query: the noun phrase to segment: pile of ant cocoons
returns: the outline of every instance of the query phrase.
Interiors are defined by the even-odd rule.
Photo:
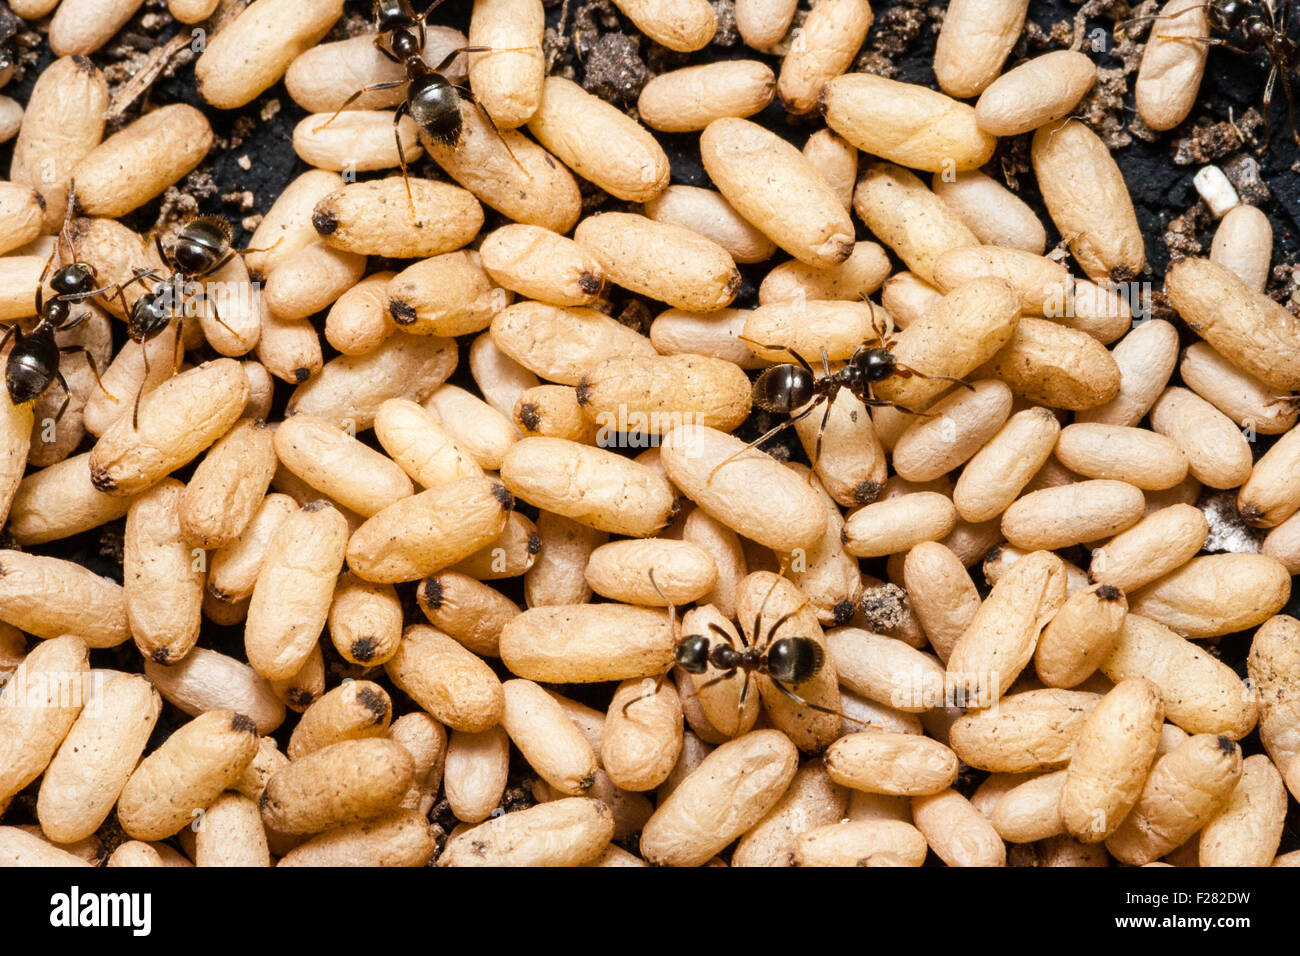
[[[169,0],[171,14],[212,34],[192,68],[198,95],[213,110],[241,109],[281,82],[304,112],[291,146],[306,166],[268,207],[244,248],[220,217],[188,218],[146,237],[121,222],[201,166],[216,142],[207,114],[187,104],[135,105],[108,128],[109,81],[92,59],[139,3],[27,2],[13,10],[47,23],[54,59],[22,105],[0,100],[0,136],[17,138],[0,198],[0,318],[6,325],[0,443],[0,865],[215,866],[917,866],[1300,865],[1300,851],[1281,852],[1284,817],[1300,793],[1300,621],[1283,613],[1300,563],[1300,327],[1264,290],[1273,246],[1269,222],[1211,166],[1195,182],[1219,221],[1210,256],[1177,260],[1162,279],[1169,310],[1154,318],[1131,292],[1147,272],[1145,243],[1123,175],[1106,145],[1075,113],[1097,76],[1088,54],[1063,49],[1013,62],[1029,0],[950,0],[934,60],[939,90],[849,71],[874,22],[867,0],[820,0],[792,34],[793,3],[735,0],[736,23],[751,58],[686,65],[653,78],[632,115],[545,68],[542,0],[476,0],[468,23],[424,25],[405,0],[377,2],[374,34],[330,40],[343,0],[260,0],[215,18],[212,0]],[[1195,104],[1206,44],[1175,39],[1235,29],[1215,4],[1172,0],[1152,27],[1135,84],[1137,109],[1152,130],[1177,127]],[[636,31],[682,55],[707,47],[718,25],[706,0],[615,0]],[[1001,138],[1024,137],[1050,225],[986,170]],[[709,187],[676,183],[660,133],[696,136]],[[122,573],[109,578],[70,556],[73,538],[119,541]],[[1203,499],[1234,502],[1241,550],[1213,550]],[[812,128],[802,149],[754,118],[776,101]],[[611,201],[587,214],[581,180]],[[646,324],[614,304],[650,304]]]

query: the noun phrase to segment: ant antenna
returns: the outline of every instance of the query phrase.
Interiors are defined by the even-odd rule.
[[[648,572],[649,579],[657,594],[668,606],[670,617],[670,632],[675,641],[678,627],[675,605],[664,593],[657,583],[652,567]],[[662,687],[668,675],[668,671],[664,671],[654,682],[653,688],[625,703],[621,709],[622,715],[627,718],[630,707],[643,700],[656,696]]]
[[[1128,28],[1131,25],[1151,22],[1160,19],[1175,19],[1193,11],[1202,10],[1208,10],[1212,8],[1212,4],[1207,3],[1189,7],[1171,15],[1167,15],[1160,13],[1131,18],[1116,23],[1116,29],[1124,32],[1125,36],[1129,37]]]
[[[71,179],[69,183],[68,201],[63,224],[55,240],[55,248],[63,258],[63,246],[65,242],[72,251],[72,259],[75,260],[76,256],[75,249],[71,241],[67,236],[68,231],[76,205],[75,188],[75,179]]]

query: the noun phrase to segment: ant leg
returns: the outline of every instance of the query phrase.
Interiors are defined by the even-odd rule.
[[[132,278],[104,288],[98,292],[108,292],[111,288],[113,296],[118,298],[125,314],[129,317],[130,311],[123,293],[125,289],[138,282],[143,286],[145,278],[157,281],[161,278],[154,269],[143,269],[135,268]]]
[[[35,303],[37,315],[41,314],[43,310],[44,290],[45,283],[52,269],[54,260],[57,253],[57,242],[56,242],[44,267],[39,279],[35,295]]]
[[[695,688],[695,694],[698,695],[703,690],[730,679],[735,676],[738,671],[736,667],[723,673],[714,677]]]
[[[538,52],[538,47],[497,48],[479,45],[466,45],[458,48],[448,53],[433,70],[438,73],[445,73],[460,54],[474,53],[519,52]]]
[[[808,701],[778,680],[772,678],[772,684],[785,696],[800,706],[813,710],[837,716],[863,727],[875,730],[884,730],[880,726],[849,717],[841,711]]]
[[[231,249],[212,267],[203,274],[206,276],[210,276],[217,272],[231,261],[239,251]]]
[[[65,397],[54,418],[56,424],[60,421],[67,409],[70,403],[71,394],[67,383],[61,371],[55,370],[55,379],[63,389]]]
[[[238,337],[238,335],[220,316],[217,304],[217,298],[206,292],[199,292],[192,297],[193,301],[206,303],[210,305],[215,321],[234,336]],[[178,341],[181,339],[178,334]]]
[[[1266,152],[1270,146],[1273,133],[1271,104],[1279,72],[1277,67],[1273,66],[1268,74],[1261,103],[1265,124],[1266,133],[1264,141],[1259,152]]]
[[[770,645],[776,634],[783,625],[803,610],[803,603],[798,608],[785,614],[774,623],[768,630],[767,635],[767,639],[762,646],[764,649]]]
[[[344,110],[367,92],[375,92],[397,88],[404,84],[405,80],[397,81],[385,81],[368,85],[351,94],[335,112],[323,123],[315,127],[312,132],[317,133],[333,123]]]
[[[473,105],[487,122],[496,136],[505,148],[513,163],[530,179],[532,178],[530,173],[519,161],[510,146],[493,119],[469,88],[456,86],[455,88],[459,94]],[[506,51],[493,51],[497,52],[508,52]]]
[[[749,338],[743,335],[739,335],[738,338],[750,345],[769,351],[778,351],[783,352],[795,359],[798,364],[815,377],[815,371],[806,359],[801,355],[795,351],[785,346],[777,344],[765,344]]]
[[[400,119],[409,112],[406,102],[399,105],[394,114],[393,129],[394,137],[397,150],[397,156],[407,196],[412,219],[418,228],[423,224],[418,220],[410,185],[407,165],[400,133]]]
[[[118,283],[113,292],[113,296],[117,298],[120,303],[124,318],[129,322],[131,317],[132,311],[125,297],[124,292],[127,287],[134,282],[140,281],[143,286],[143,274],[137,273],[137,275],[132,279],[122,283]],[[157,278],[156,275],[149,274],[151,278]]]
[[[1294,98],[1288,75],[1284,72],[1280,74],[1281,78],[1282,87],[1287,104],[1288,112],[1288,121],[1291,127],[1292,136],[1300,146],[1300,129],[1297,130]]]
[[[822,448],[824,434],[833,407],[831,401],[826,401],[826,408],[818,428],[814,452],[810,461],[810,467],[808,480],[810,485],[814,484],[815,476],[815,470],[819,461]]]
[[[108,398],[116,403],[117,399],[104,385],[93,356],[84,346],[79,345],[63,346],[59,350],[61,354],[69,355],[79,353],[83,354],[99,388]]]
[[[92,314],[89,312],[84,312],[75,317],[71,317],[56,329],[56,331],[68,331],[77,328],[89,319]]]
[[[733,647],[735,646],[732,635],[715,622],[710,622],[707,627],[714,633],[718,635],[729,645]],[[741,635],[741,639],[747,647],[748,644],[744,637],[742,631]]]
[[[11,337],[15,337],[15,343],[21,341],[23,334],[18,324],[15,320],[14,323],[8,326],[0,338],[0,350],[3,350]]]
[[[1157,35],[1156,39],[1175,40],[1185,40],[1203,42],[1209,45],[1220,46],[1234,53],[1242,55],[1250,55],[1250,52],[1224,39],[1215,37],[1195,36]]]
[[[384,45],[384,39],[383,34],[377,33],[373,36],[372,42],[375,47],[381,54],[394,63],[401,63],[401,60]]]
[[[936,413],[927,411],[919,411],[911,409],[888,400],[883,400],[869,396],[861,400],[869,407],[883,407],[894,408],[904,413],[924,418],[931,418],[936,417]]]
[[[825,401],[824,397],[819,397],[810,402],[802,411],[771,429],[760,437],[726,458],[713,468],[706,483],[710,483],[721,468],[754,447],[763,443],[786,428],[791,426],[809,415],[818,405],[821,401]]]
[[[173,316],[173,323],[171,327],[175,330],[175,338],[173,368],[173,375],[178,374],[183,360],[184,352],[184,342],[183,331],[184,315],[177,317]]]
[[[145,374],[142,378],[134,400],[132,416],[132,424],[133,430],[138,431],[138,414],[144,387],[149,378],[150,372],[149,360],[145,341],[140,341],[140,346],[145,369]]]

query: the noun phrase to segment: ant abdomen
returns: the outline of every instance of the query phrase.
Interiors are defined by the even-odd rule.
[[[59,350],[52,336],[29,336],[21,340],[20,347],[16,347],[5,369],[6,385],[11,401],[16,405],[35,400],[49,387],[52,377],[50,370],[58,368]]]
[[[201,276],[215,270],[229,253],[232,233],[229,223],[219,217],[198,217],[187,221],[178,230],[169,257],[180,272],[190,275]]]
[[[434,72],[412,81],[408,94],[408,107],[411,116],[419,128],[434,141],[445,146],[455,146],[460,142],[464,122],[460,110],[460,94],[444,75]]]
[[[819,673],[825,663],[825,652],[815,641],[804,637],[787,637],[774,641],[767,653],[767,667],[769,675],[775,680],[795,685],[809,681]]]
[[[815,393],[815,382],[812,375],[805,370],[795,365],[784,364],[771,367],[763,372],[755,382],[753,390],[753,403],[764,411],[775,414],[789,414],[811,401]]]

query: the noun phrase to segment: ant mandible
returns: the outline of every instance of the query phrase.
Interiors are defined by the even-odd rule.
[[[176,230],[170,247],[164,245],[161,234],[154,237],[156,250],[170,274],[163,276],[153,269],[137,269],[132,278],[116,287],[117,295],[127,316],[128,337],[142,347],[146,375],[137,391],[133,408],[133,427],[138,426],[138,412],[144,384],[148,380],[149,360],[144,344],[162,333],[182,311],[183,304],[205,302],[211,306],[215,320],[233,334],[218,312],[216,298],[203,289],[191,290],[191,284],[218,271],[238,254],[264,250],[232,249],[232,230],[227,220],[214,216],[197,216],[184,221]],[[128,309],[123,291],[134,282],[144,283],[146,279],[156,281],[156,286],[142,294]],[[183,348],[182,337],[178,329],[174,365],[178,369]]]
[[[690,675],[705,674],[711,666],[722,672],[695,688],[696,693],[743,673],[744,680],[737,705],[742,711],[755,675],[765,675],[783,695],[801,707],[837,716],[866,727],[875,726],[847,716],[840,711],[806,700],[792,689],[792,685],[798,685],[813,679],[821,672],[826,660],[824,649],[809,636],[776,637],[779,630],[802,610],[802,606],[781,616],[764,633],[763,618],[766,607],[780,580],[774,580],[757,611],[752,631],[756,643],[751,644],[742,629],[740,636],[742,647],[737,648],[730,633],[714,621],[707,625],[714,638],[701,634],[679,636],[680,628],[675,605],[661,592],[652,569],[648,572],[653,587],[669,608],[671,632],[676,640],[674,648],[674,663]],[[625,703],[621,713],[626,717],[631,706],[640,701],[655,696],[667,676],[666,672],[658,678],[652,690]]]
[[[407,96],[394,112],[394,133],[398,159],[412,212],[414,208],[399,127],[402,116],[409,114],[423,133],[437,143],[453,147],[459,144],[464,126],[459,103],[463,99],[476,107],[506,148],[515,164],[520,165],[492,118],[469,88],[454,84],[444,75],[456,58],[463,53],[530,52],[532,47],[498,49],[484,46],[464,46],[450,52],[433,68],[422,58],[426,40],[425,20],[444,0],[434,0],[423,13],[415,14],[410,0],[376,0],[374,7],[376,30],[374,44],[381,54],[402,66],[405,73],[404,79],[372,83],[350,95],[328,120],[316,127],[318,132],[329,125],[349,106],[365,93],[394,89],[408,82]]]
[[[35,304],[38,320],[31,332],[24,333],[16,322],[8,328],[0,339],[0,350],[14,337],[14,345],[6,361],[5,382],[10,400],[17,405],[37,399],[57,380],[66,395],[54,419],[57,423],[66,411],[71,397],[68,385],[60,369],[62,355],[83,353],[100,390],[113,399],[103,384],[93,356],[83,345],[58,346],[55,334],[76,328],[91,317],[87,310],[73,318],[72,305],[110,290],[112,286],[96,288],[96,272],[90,264],[74,260],[50,272],[61,245],[66,241],[70,250],[73,244],[65,239],[73,205],[74,184],[70,189],[68,213],[63,227],[42,273],[35,294]],[[44,287],[47,277],[50,281],[51,295],[45,298]]]
[[[822,442],[833,404],[841,389],[848,388],[853,395],[869,407],[893,407],[907,413],[924,416],[929,413],[914,411],[891,401],[875,398],[873,385],[892,377],[934,379],[949,381],[973,390],[969,382],[949,376],[930,375],[899,362],[893,352],[897,341],[883,326],[873,307],[873,324],[879,345],[860,345],[844,366],[832,373],[825,349],[820,352],[824,376],[817,378],[812,366],[799,353],[781,345],[762,344],[741,336],[743,340],[764,350],[784,352],[793,357],[798,364],[785,363],[772,366],[760,374],[753,387],[753,403],[766,413],[792,415],[715,466],[710,473],[709,483],[721,468],[750,449],[765,442],[786,428],[811,415],[818,407],[826,406],[819,426],[811,465],[814,470],[820,457]]]
[[[1300,145],[1300,131],[1296,126],[1294,101],[1290,81],[1290,72],[1300,65],[1300,45],[1287,35],[1290,19],[1291,0],[1283,0],[1279,10],[1274,0],[1210,0],[1205,4],[1189,7],[1174,15],[1178,17],[1196,10],[1205,10],[1212,31],[1226,35],[1239,30],[1241,40],[1237,44],[1221,36],[1187,37],[1159,35],[1160,39],[1186,39],[1223,47],[1237,54],[1252,55],[1262,49],[1268,56],[1270,68],[1262,100],[1267,133],[1261,150],[1267,150],[1272,135],[1271,104],[1275,87],[1280,79],[1288,109],[1288,118],[1294,140]],[[1146,19],[1160,19],[1157,15],[1128,22],[1139,22]]]

